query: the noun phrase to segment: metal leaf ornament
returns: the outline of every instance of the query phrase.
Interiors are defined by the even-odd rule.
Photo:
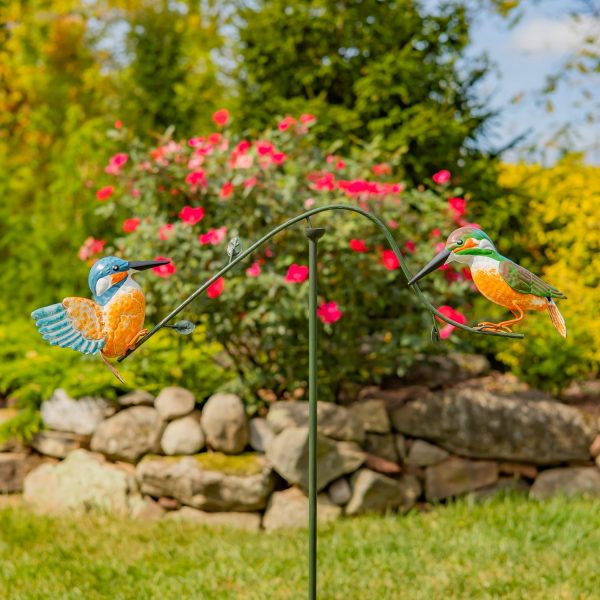
[[[227,252],[230,262],[236,258],[240,254],[242,250],[242,243],[239,237],[235,236],[229,242],[227,248]]]
[[[171,325],[165,325],[165,327],[172,329],[178,333],[182,335],[189,335],[195,330],[196,326],[195,324],[188,320],[183,320]]]

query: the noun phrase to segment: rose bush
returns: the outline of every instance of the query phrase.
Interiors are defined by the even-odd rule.
[[[159,319],[227,262],[226,247],[230,237],[238,235],[246,246],[277,225],[311,207],[341,202],[375,212],[392,228],[413,269],[425,263],[451,230],[465,222],[467,207],[447,170],[439,172],[417,189],[408,189],[393,176],[400,165],[377,162],[376,148],[357,148],[347,156],[337,156],[334,146],[328,154],[320,150],[310,130],[316,119],[313,115],[286,116],[255,140],[229,136],[230,113],[218,111],[213,118],[217,131],[183,140],[164,138],[151,148],[135,142],[107,160],[106,172],[97,183],[98,212],[120,232],[103,250],[135,259],[167,257],[172,264],[155,269],[156,277],[148,277],[142,282],[147,293],[149,316]],[[320,383],[321,398],[332,398],[345,382],[376,382],[385,376],[405,371],[417,353],[430,350],[430,317],[416,301],[380,231],[362,217],[345,212],[328,212],[313,217],[313,224],[326,228],[319,255]],[[258,393],[258,398],[302,397],[307,383],[307,244],[302,225],[284,232],[251,257],[242,268],[212,284],[203,298],[193,303],[183,316],[206,325],[206,335],[223,345],[245,389]],[[462,271],[449,270],[427,282],[437,304],[461,307],[470,282]]]

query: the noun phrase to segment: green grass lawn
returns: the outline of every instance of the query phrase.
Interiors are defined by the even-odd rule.
[[[343,520],[319,530],[319,597],[323,599],[380,599],[515,598],[572,599],[600,597],[600,501],[557,499],[541,504],[514,497],[504,497],[478,505],[463,501],[425,513],[412,513],[404,517],[367,517]],[[235,599],[304,598],[306,587],[306,532],[252,533],[172,522],[143,523],[102,518],[52,518],[35,516],[19,508],[0,509],[0,598],[24,600],[44,598],[61,599]]]

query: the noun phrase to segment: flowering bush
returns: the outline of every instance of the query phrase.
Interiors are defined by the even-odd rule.
[[[151,316],[164,315],[227,262],[226,248],[229,238],[238,235],[247,245],[279,224],[309,208],[337,202],[351,204],[376,213],[393,229],[414,270],[426,262],[452,229],[465,222],[466,204],[452,186],[449,171],[435,173],[429,189],[409,190],[394,177],[395,165],[376,163],[371,149],[357,149],[348,156],[321,153],[311,133],[314,115],[286,116],[257,139],[235,138],[227,133],[230,115],[222,109],[212,117],[218,131],[184,140],[162,139],[155,148],[135,144],[109,159],[105,175],[97,184],[98,212],[121,232],[106,250],[134,259],[169,258],[172,264],[154,269],[156,276],[143,281]],[[414,355],[429,348],[430,317],[417,302],[379,230],[362,217],[345,212],[329,212],[313,217],[313,223],[328,230],[320,243],[318,316],[324,332],[320,339],[320,389],[322,399],[337,393],[342,382],[370,382],[407,369]],[[204,297],[190,306],[186,317],[206,324],[207,337],[220,341],[246,388],[258,392],[259,397],[302,397],[307,383],[307,241],[300,226],[286,231],[255,253],[242,268],[210,285]],[[445,276],[432,277],[428,284],[435,290],[435,303],[460,306],[469,283],[462,273],[448,270]]]

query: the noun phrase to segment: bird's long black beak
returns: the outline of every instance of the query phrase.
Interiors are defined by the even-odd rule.
[[[451,251],[445,248],[441,251],[426,265],[413,277],[408,281],[408,285],[412,285],[420,279],[440,267],[444,264],[451,253]]]
[[[141,271],[156,267],[163,265],[169,264],[171,260],[151,260],[149,261],[128,261],[129,268],[137,271]]]

